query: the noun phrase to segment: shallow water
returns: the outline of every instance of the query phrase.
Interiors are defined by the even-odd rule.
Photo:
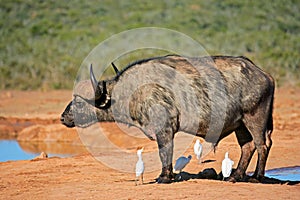
[[[279,168],[268,170],[266,171],[265,176],[272,178],[279,179],[279,180],[292,181],[300,181],[300,166],[292,166],[294,167],[289,167]]]
[[[61,157],[69,157],[79,153],[82,152],[79,147],[73,146],[70,151],[70,144],[52,143],[18,143],[17,141],[13,140],[0,140],[0,162],[10,161],[23,160],[29,160],[34,158],[39,155],[43,151],[47,153],[49,158],[50,157],[56,156]]]

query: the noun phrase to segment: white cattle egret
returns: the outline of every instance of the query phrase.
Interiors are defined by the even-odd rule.
[[[198,160],[200,164],[202,161],[201,159],[202,155],[202,146],[199,139],[197,139],[195,144],[194,145],[194,152],[196,156],[196,157]]]
[[[223,178],[228,178],[230,175],[232,171],[232,167],[234,163],[228,156],[228,152],[226,152],[225,155],[225,157],[223,161],[222,162],[222,170],[223,180],[225,179]]]
[[[142,156],[143,148],[139,149],[137,151],[138,160],[136,164],[136,174],[135,185],[137,185],[137,182],[141,176],[142,185],[143,183],[143,179],[144,167],[144,163],[142,159]]]
[[[192,157],[190,154],[188,157],[186,157],[182,156],[177,159],[173,170],[174,172],[179,171],[181,174],[182,169],[189,163]]]

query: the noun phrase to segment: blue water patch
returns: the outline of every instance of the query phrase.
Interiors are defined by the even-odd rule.
[[[279,168],[268,170],[266,171],[265,176],[272,178],[273,178],[285,181],[300,181],[300,166],[295,166],[293,167],[289,167]]]
[[[0,140],[0,152],[1,150],[0,156],[0,160],[1,162],[5,161],[18,160],[24,160],[31,159],[37,156],[39,154],[25,152],[19,145],[17,141],[11,140]]]
[[[17,141],[13,140],[0,140],[0,162],[10,161],[23,160],[29,160],[34,158],[40,154],[42,152],[33,153],[27,152],[22,149]],[[72,155],[64,154],[53,154],[49,153],[48,156],[50,157],[55,156],[64,157],[68,157]]]

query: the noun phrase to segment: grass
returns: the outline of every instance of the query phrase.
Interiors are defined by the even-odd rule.
[[[0,89],[72,89],[77,71],[80,65],[89,52],[98,44],[114,34],[133,28],[153,26],[172,29],[188,35],[201,43],[210,54],[243,55],[248,57],[274,77],[279,85],[290,83],[299,85],[300,75],[300,13],[299,2],[291,0],[283,1],[279,0],[269,1],[240,1],[236,0],[212,1],[170,1],[166,0],[140,1],[136,0],[128,1],[93,0],[89,1],[79,0],[68,1],[0,0]],[[131,56],[133,61],[138,56]]]

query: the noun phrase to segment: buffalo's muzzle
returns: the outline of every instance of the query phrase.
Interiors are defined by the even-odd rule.
[[[74,121],[67,121],[64,116],[60,116],[62,117],[60,119],[61,123],[70,128],[75,127]]]

